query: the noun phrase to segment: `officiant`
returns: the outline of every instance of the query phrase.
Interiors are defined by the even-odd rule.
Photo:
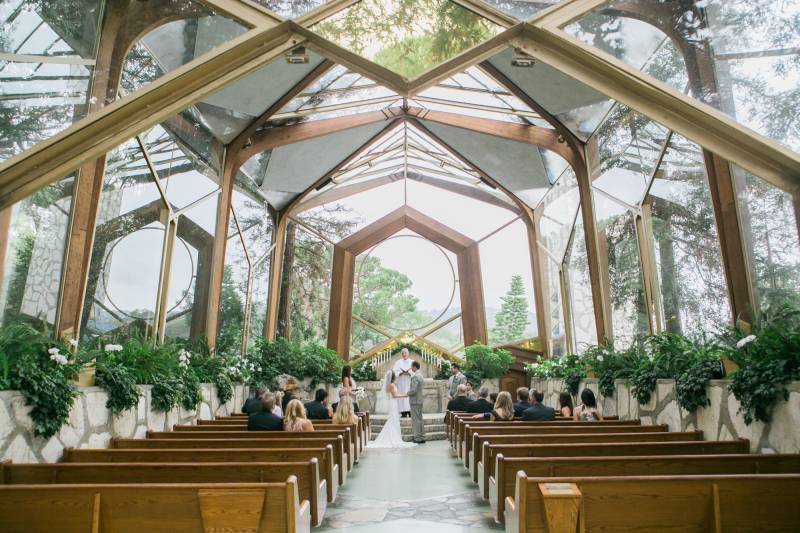
[[[410,388],[411,382],[411,374],[412,362],[409,351],[406,347],[401,350],[401,359],[396,362],[393,368],[396,378],[396,385],[398,394],[403,395],[407,394]],[[401,417],[405,418],[411,416],[409,400],[407,397],[398,399]]]

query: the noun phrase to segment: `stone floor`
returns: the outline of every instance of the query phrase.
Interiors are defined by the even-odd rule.
[[[461,464],[452,456],[447,442],[438,441],[403,450],[368,450],[349,476],[346,485],[340,490],[337,502],[328,508],[323,524],[317,531],[329,531],[361,533],[410,533],[419,532],[448,533],[469,532],[476,533],[502,530],[502,527],[494,524],[488,503],[481,500],[474,485]]]

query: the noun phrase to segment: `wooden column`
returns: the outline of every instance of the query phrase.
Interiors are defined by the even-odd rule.
[[[211,268],[209,269],[207,298],[208,304],[205,326],[205,333],[207,342],[210,349],[215,348],[219,316],[219,308],[221,300],[221,285],[224,272],[228,231],[230,220],[230,208],[233,194],[234,178],[237,170],[226,151],[224,159],[223,171],[220,182],[221,190],[218,198],[215,230],[213,243],[211,247]]]
[[[281,289],[281,283],[284,258],[287,226],[289,218],[286,214],[280,213],[277,218],[277,222],[274,228],[273,237],[275,245],[271,253],[268,290],[268,302],[264,335],[269,340],[274,340],[276,336],[277,330]]]
[[[485,314],[485,305],[482,284],[480,261],[479,244],[475,243],[457,254],[461,309],[462,314],[461,318],[462,324],[464,345],[468,346],[477,341],[484,344],[488,344],[488,335]]]
[[[13,207],[7,207],[7,208],[0,210],[0,287],[2,287],[5,274],[6,257],[8,253],[11,218]],[[3,309],[0,309],[0,317],[2,319]]]
[[[328,331],[328,348],[335,350],[344,361],[349,359],[352,324],[352,312],[355,276],[355,255],[341,246],[337,245],[334,248]]]
[[[650,203],[645,203],[642,207],[642,213],[635,216],[635,228],[642,274],[645,304],[647,310],[648,330],[650,334],[658,333],[661,329],[661,322],[655,318],[660,314],[660,302],[655,295],[659,284],[658,274],[656,270],[653,252],[652,232],[649,231],[650,217]]]
[[[529,249],[534,287],[538,334],[542,351],[545,358],[552,356],[551,341],[550,303],[547,293],[548,287],[543,266],[546,260],[539,246],[539,239],[538,224],[543,211],[543,206],[542,205],[534,211],[529,212],[529,216],[523,217],[527,227]]]
[[[708,181],[716,223],[722,261],[731,308],[733,321],[740,319],[750,323],[753,319],[756,303],[750,280],[750,274],[742,224],[739,212],[733,173],[728,162],[706,150],[703,150]]]

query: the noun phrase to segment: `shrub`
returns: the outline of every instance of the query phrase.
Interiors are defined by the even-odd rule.
[[[127,367],[115,362],[98,361],[95,365],[95,381],[96,385],[106,390],[109,396],[106,406],[116,415],[137,406],[141,392],[138,386],[133,372]]]
[[[494,379],[499,378],[506,374],[513,363],[514,359],[510,352],[504,349],[493,349],[486,345],[479,343],[475,343],[465,349],[466,353],[465,362],[463,370],[469,381],[474,384],[477,377],[477,383],[482,379]]]
[[[525,366],[526,371],[530,377],[542,379],[560,379],[564,380],[566,388],[573,396],[577,395],[580,383],[587,375],[586,361],[582,357],[575,354],[568,354],[557,359],[551,359],[541,360]]]
[[[359,363],[352,368],[352,375],[356,382],[369,381],[377,381],[377,374],[375,366],[372,360],[367,360]]]
[[[449,361],[442,359],[439,365],[437,374],[434,379],[441,380],[445,380],[450,378],[451,374],[451,365]]]

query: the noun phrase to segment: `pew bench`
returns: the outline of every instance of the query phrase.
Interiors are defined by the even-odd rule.
[[[98,484],[0,485],[0,531],[34,533],[112,533],[174,533],[178,531],[250,531],[260,533],[308,533],[311,528],[310,506],[307,500],[299,501],[296,477],[291,477],[281,483],[242,483],[220,484],[195,483],[183,484]]]
[[[507,533],[627,531],[677,531],[689,533],[733,531],[738,533],[793,532],[800,530],[800,508],[797,504],[797,495],[800,490],[800,474],[740,475],[578,477],[533,478],[521,472],[516,477],[515,498],[506,500],[505,527]]]
[[[296,476],[300,500],[309,500],[312,525],[320,526],[327,507],[327,488],[325,479],[320,479],[319,464],[316,458],[303,462],[221,463],[72,463],[38,464],[14,464],[10,462],[0,463],[0,484],[26,485],[59,484],[94,484],[213,483],[258,483],[283,482],[291,476]]]
[[[489,500],[496,521],[503,521],[506,498],[514,497],[517,472],[523,472],[529,477],[537,478],[558,477],[596,477],[666,475],[710,475],[800,473],[800,454],[747,454],[647,456],[599,457],[571,457],[525,458],[505,457],[500,453],[496,458],[495,474],[489,478]]]
[[[488,475],[485,479],[478,476],[478,465],[483,463],[484,444],[488,442],[489,448],[493,445],[512,444],[532,445],[541,444],[576,443],[605,443],[628,442],[672,442],[703,441],[703,431],[693,431],[691,432],[654,432],[632,433],[611,433],[605,434],[593,433],[522,435],[503,435],[485,434],[477,432],[473,435],[473,449],[470,453],[468,470],[472,476],[474,482],[481,484],[481,492],[488,498]],[[488,468],[483,470],[488,473]]]
[[[333,449],[330,445],[324,448],[280,448],[270,449],[266,448],[216,449],[83,449],[65,448],[63,462],[68,463],[226,463],[301,462],[317,459],[319,465],[320,475],[326,482],[328,504],[334,502],[338,493],[339,486],[338,467],[333,458]]]
[[[703,441],[621,442],[582,442],[547,444],[499,444],[483,443],[483,460],[477,465],[478,477],[480,481],[481,493],[485,499],[489,499],[489,478],[495,476],[496,456],[502,453],[506,458],[513,457],[580,457],[615,456],[693,455],[749,454],[749,442],[746,438],[731,441]]]

